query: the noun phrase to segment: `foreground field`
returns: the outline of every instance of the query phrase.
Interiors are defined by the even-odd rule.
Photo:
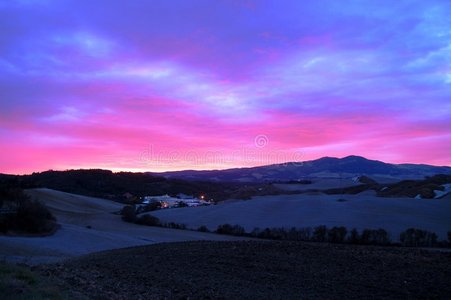
[[[116,250],[93,254],[58,265],[41,268],[42,274],[54,278],[58,278],[63,282],[70,285],[74,291],[81,291],[89,297],[100,299],[197,299],[201,298],[218,299],[331,299],[384,298],[388,299],[411,298],[448,298],[451,293],[451,254],[402,248],[383,248],[363,246],[335,245],[308,243],[270,242],[210,242],[202,241],[164,244]]]
[[[56,218],[61,227],[54,235],[42,237],[18,237],[0,236],[0,260],[33,264],[45,263],[57,261],[67,258],[99,251],[127,247],[164,242],[171,242],[195,240],[236,240],[237,238],[205,233],[144,226],[123,222],[120,216],[114,213],[121,209],[122,205],[108,200],[88,197],[71,194],[48,189],[35,189],[26,191],[30,196],[43,202],[47,205]]]
[[[0,262],[0,299],[25,299],[32,299],[36,300],[43,299],[73,299],[72,295],[60,285],[51,280],[32,271],[28,268],[23,266],[18,266],[7,264]]]
[[[349,229],[354,228],[361,230],[366,228],[373,229],[382,228],[388,231],[395,242],[399,238],[399,233],[410,227],[418,228],[435,232],[440,239],[447,239],[447,231],[451,230],[451,196],[439,199],[386,198],[376,197],[371,191],[355,195],[327,195],[319,193],[311,194],[267,196],[255,197],[251,200],[226,202],[222,204],[205,207],[159,210],[151,213],[165,222],[173,222],[185,224],[193,229],[203,225],[214,231],[218,225],[227,223],[241,225],[249,232],[256,227],[262,228],[269,227],[314,227],[319,225],[336,226],[344,226]]]

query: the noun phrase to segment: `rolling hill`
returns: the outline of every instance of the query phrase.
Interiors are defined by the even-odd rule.
[[[338,178],[342,177],[347,178],[359,175],[364,175],[374,177],[383,180],[418,179],[437,174],[451,174],[451,167],[445,166],[435,166],[419,164],[390,164],[375,160],[371,160],[358,156],[349,156],[342,158],[324,157],[316,160],[301,162],[290,162],[279,164],[247,168],[240,168],[221,170],[209,170],[201,171],[191,170],[156,173],[149,174],[161,176],[168,178],[176,178],[188,180],[205,180],[216,181],[249,182],[281,181],[294,180],[308,178]]]

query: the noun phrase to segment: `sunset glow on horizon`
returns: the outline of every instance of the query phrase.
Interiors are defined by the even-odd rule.
[[[84,1],[18,0],[0,1],[0,173],[22,174],[51,169],[101,168],[117,171],[161,171],[191,169],[221,169],[310,160],[325,156],[338,157],[357,155],[392,163],[419,163],[451,166],[451,12],[451,1],[193,1]]]

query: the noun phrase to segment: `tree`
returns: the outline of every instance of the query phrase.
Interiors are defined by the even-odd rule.
[[[346,240],[345,239],[347,233],[347,229],[345,227],[341,226],[342,227],[335,227],[331,228],[328,232],[328,238],[329,242],[336,243],[342,243]]]
[[[321,225],[316,227],[315,226],[313,233],[313,240],[319,242],[323,242],[327,241],[327,227],[323,225]]]
[[[16,182],[0,182],[0,196],[1,208],[3,205],[9,210],[4,214],[0,215],[0,231],[4,232],[13,231],[35,233],[42,233],[51,232],[56,226],[56,221],[54,217],[44,204],[30,198],[19,186]]]
[[[300,239],[300,240],[305,241],[309,241],[311,239],[312,235],[312,228],[310,227],[306,227],[299,229]]]
[[[437,241],[437,236],[435,233],[424,230],[422,230],[414,228],[410,228],[400,234],[400,240],[402,245],[407,246],[416,247],[421,246],[430,247],[436,245]]]
[[[360,240],[362,244],[379,245],[386,245],[390,243],[390,239],[387,231],[383,229],[371,230],[373,229],[365,229],[362,233]]]
[[[218,225],[217,229],[216,230],[217,233],[220,234],[231,234],[231,233],[233,229],[232,225],[228,224],[221,224],[223,225]]]
[[[356,228],[353,228],[350,233],[349,237],[348,238],[348,242],[352,244],[358,244],[360,241],[360,237],[359,233]]]
[[[19,229],[34,233],[46,232],[51,231],[54,225],[55,218],[54,217],[47,208],[47,207],[38,201],[32,200],[23,200],[19,205],[16,215],[17,223]]]

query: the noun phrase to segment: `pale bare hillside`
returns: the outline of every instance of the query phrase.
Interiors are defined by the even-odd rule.
[[[113,214],[122,208],[121,204],[112,202],[108,200],[70,194],[48,189],[36,189],[27,191],[29,195],[45,203],[56,217],[61,227],[54,235],[43,237],[16,237],[0,236],[0,259],[31,263],[49,262],[75,256],[99,251],[133,246],[166,242],[197,240],[236,240],[237,238],[206,233],[145,226],[122,222],[120,215]]]

